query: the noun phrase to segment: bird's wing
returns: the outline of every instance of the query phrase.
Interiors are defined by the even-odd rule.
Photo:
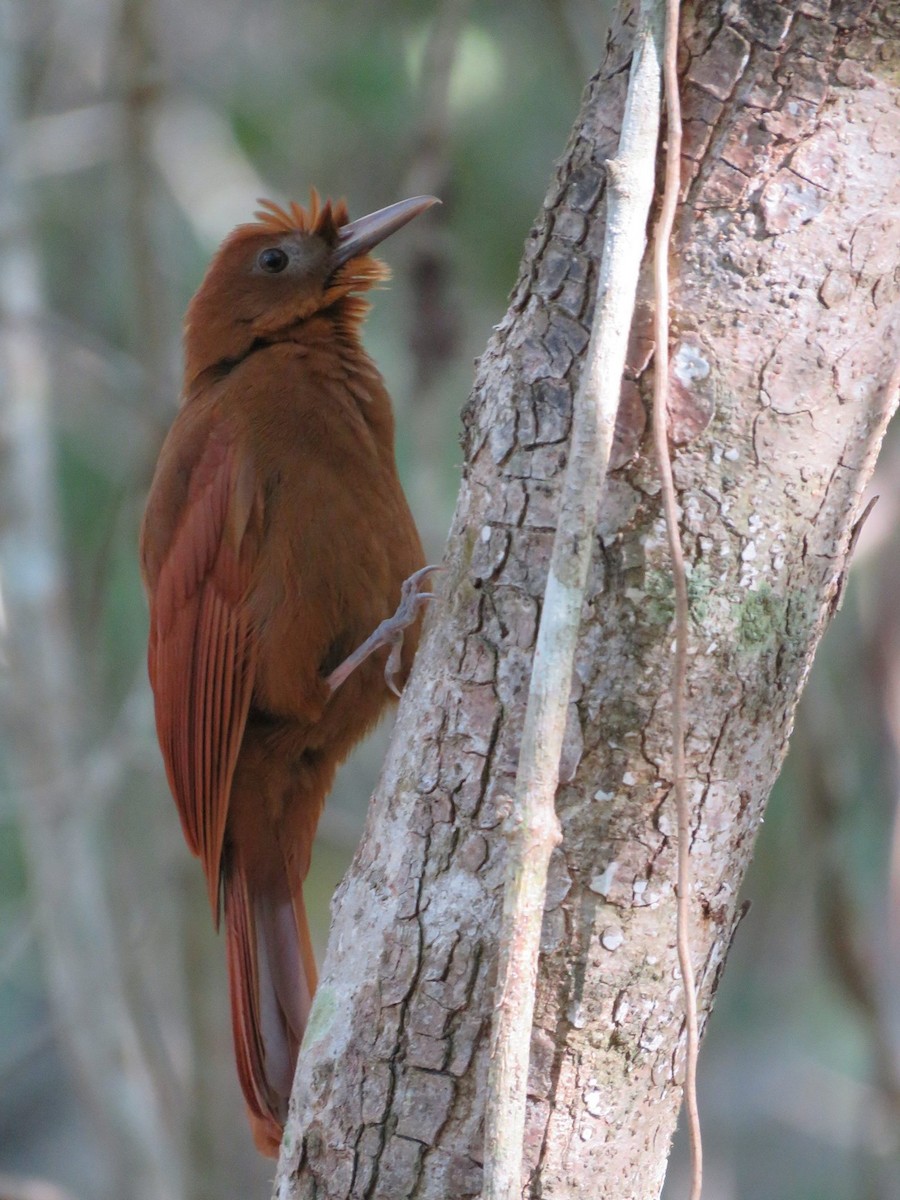
[[[231,783],[249,709],[255,670],[256,640],[246,598],[259,546],[262,518],[262,495],[250,462],[224,430],[213,427],[190,474],[185,504],[152,586],[149,673],[154,693],[157,729],[170,786],[178,808],[186,840],[203,865],[214,915],[218,918],[220,865]]]

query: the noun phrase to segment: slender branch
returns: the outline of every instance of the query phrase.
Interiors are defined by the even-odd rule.
[[[122,164],[125,195],[124,213],[132,299],[130,348],[142,369],[143,406],[149,411],[164,398],[168,409],[168,397],[176,391],[175,380],[168,377],[168,330],[172,324],[166,320],[170,297],[154,236],[155,172],[151,149],[151,120],[154,108],[162,99],[152,28],[152,0],[122,0],[117,46],[121,67],[123,136],[122,143]]]
[[[841,819],[850,801],[840,787],[842,755],[849,749],[833,715],[841,710],[841,701],[837,696],[817,705],[818,692],[809,698],[796,727],[792,748],[797,754],[810,813],[809,828],[814,856],[818,897],[816,911],[826,961],[850,1005],[855,1006],[868,1041],[872,1064],[872,1076],[879,1104],[884,1110],[888,1121],[900,1127],[900,1061],[894,1044],[876,967],[883,955],[872,955],[850,868],[841,852]]]
[[[682,130],[677,70],[679,0],[666,0],[666,27],[663,71],[666,114],[666,146],[664,195],[656,231],[654,259],[655,293],[655,360],[653,406],[653,426],[675,593],[675,647],[672,684],[672,764],[677,815],[677,948],[683,988],[687,1039],[684,1088],[691,1152],[691,1200],[699,1200],[702,1188],[702,1147],[696,1084],[699,1043],[696,986],[690,944],[690,901],[691,895],[690,836],[691,814],[685,779],[685,705],[689,612],[687,583],[667,434],[668,380],[668,315],[669,311],[668,266],[669,245],[679,197]]]
[[[423,53],[416,100],[417,121],[412,140],[412,150],[401,191],[402,195],[435,194],[444,201],[440,221],[416,227],[415,221],[409,228],[403,269],[409,288],[408,344],[412,366],[411,380],[398,415],[408,427],[406,436],[417,451],[407,464],[406,487],[429,560],[441,554],[446,536],[444,495],[447,480],[436,453],[444,445],[447,414],[447,381],[452,364],[457,361],[465,319],[463,307],[454,293],[454,270],[446,223],[454,202],[452,138],[451,84],[473,0],[442,0],[435,11]]]
[[[887,895],[889,920],[888,929],[889,962],[893,959],[900,966],[900,795],[895,795],[895,808],[889,858]],[[885,710],[887,729],[893,752],[895,777],[900,775],[900,668],[893,639],[888,639],[889,650],[885,672],[883,677],[884,697],[882,702]],[[894,411],[900,396],[900,357],[897,357],[885,392],[885,406],[887,411]]]
[[[41,1178],[0,1174],[0,1194],[4,1200],[72,1200],[72,1194],[64,1190],[52,1182]]]
[[[488,1086],[483,1200],[509,1200],[520,1196],[527,1076],[543,909],[550,854],[561,838],[554,804],[575,653],[597,512],[609,460],[654,180],[659,123],[659,49],[655,3],[644,3],[641,12],[617,157],[608,163],[607,225],[590,341],[573,410],[572,435],[532,671],[515,790],[515,823],[510,847],[500,933],[500,959]]]

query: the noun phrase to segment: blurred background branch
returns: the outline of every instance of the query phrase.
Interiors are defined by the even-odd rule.
[[[454,279],[453,250],[446,232],[454,207],[452,144],[454,86],[458,92],[461,45],[473,0],[446,0],[437,10],[417,56],[415,89],[417,94],[410,160],[399,195],[433,194],[439,197],[444,205],[440,218],[429,229],[410,227],[404,266],[409,288],[409,353],[412,372],[408,400],[409,432],[413,446],[436,445],[446,427],[446,415],[451,406],[443,383],[459,357],[463,332],[458,283]],[[435,471],[427,453],[413,457],[409,490],[413,511],[424,516],[418,523],[428,561],[438,561],[446,532],[446,481]]]
[[[138,1197],[175,1197],[181,1192],[180,1156],[172,1151],[173,1128],[165,1123],[164,1097],[143,1050],[133,1006],[128,1003],[105,883],[102,823],[104,796],[84,747],[84,712],[92,687],[74,638],[58,508],[57,467],[50,376],[34,322],[43,305],[38,258],[26,198],[6,174],[6,189],[0,196],[0,303],[4,408],[3,540],[8,633],[5,707],[9,720],[8,767],[21,801],[20,816],[38,939],[41,947],[53,1023],[81,1094],[91,1107],[119,1188]],[[20,30],[16,6],[2,5],[0,145],[14,147],[20,138]]]

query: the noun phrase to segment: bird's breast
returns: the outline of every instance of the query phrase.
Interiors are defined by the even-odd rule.
[[[292,436],[283,436],[265,463],[265,509],[263,538],[250,598],[258,640],[256,704],[278,714],[293,713],[304,720],[316,721],[324,703],[323,677],[349,654],[397,607],[402,581],[423,563],[418,537],[397,477],[392,456],[385,462],[370,438],[353,439],[333,421],[288,422]],[[327,706],[332,713],[355,707],[363,724],[370,724],[387,699],[381,655],[366,663]]]

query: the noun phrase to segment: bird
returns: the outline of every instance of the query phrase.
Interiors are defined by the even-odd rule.
[[[202,864],[215,926],[224,925],[236,1067],[255,1144],[264,1155],[278,1155],[296,1062],[316,986],[316,969],[302,893],[316,827],[339,763],[384,713],[409,674],[428,592],[420,589],[430,570],[395,465],[393,408],[383,380],[360,340],[369,290],[389,277],[388,268],[370,253],[380,242],[439,201],[427,195],[404,200],[351,222],[345,201],[322,201],[313,188],[308,206],[261,201],[254,220],[236,228],[223,240],[187,310],[184,328],[184,380],[180,408],[162,445],[140,530],[140,564],[150,612],[148,662],[158,740],[185,839]]]

